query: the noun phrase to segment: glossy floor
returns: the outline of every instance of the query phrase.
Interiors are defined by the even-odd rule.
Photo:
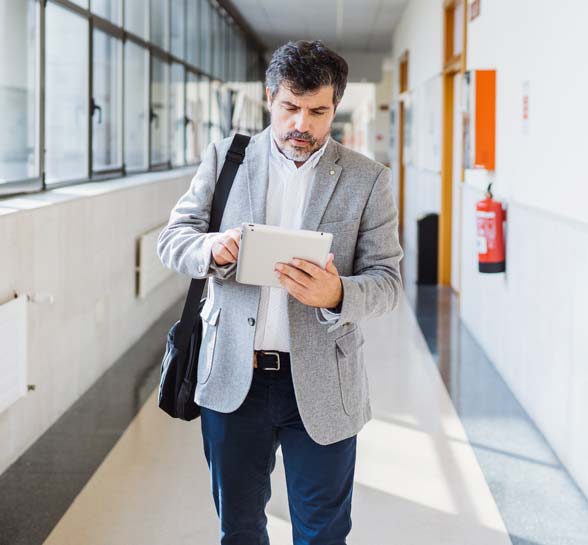
[[[441,545],[588,544],[588,504],[457,317],[455,297],[447,290],[409,286],[398,311],[362,324],[374,417],[359,434],[351,545],[437,544]],[[218,525],[210,494],[209,476],[202,452],[199,421],[188,423],[172,420],[156,407],[155,397],[160,341],[180,309],[174,307],[46,433],[0,479],[0,545],[191,544],[218,544]],[[269,529],[273,545],[290,544],[291,538],[283,469],[279,460],[272,477],[273,495],[268,507]]]

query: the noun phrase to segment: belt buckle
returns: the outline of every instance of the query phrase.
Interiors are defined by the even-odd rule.
[[[271,351],[262,351],[264,355],[267,354],[271,354],[276,356],[277,363],[277,367],[275,368],[264,368],[264,370],[271,371],[279,371],[280,369],[280,356],[279,352]]]

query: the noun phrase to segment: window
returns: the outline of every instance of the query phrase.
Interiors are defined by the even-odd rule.
[[[200,77],[192,73],[188,73],[186,89],[186,117],[187,121],[186,142],[186,161],[189,163],[194,163],[198,161],[206,149],[209,143],[208,132],[208,96],[209,90],[208,79],[204,77]]]
[[[144,39],[148,39],[149,35],[149,29],[147,24],[148,20],[148,3],[144,0],[125,0],[124,4],[125,8],[125,26],[128,31]]]
[[[194,66],[201,67],[200,50],[199,38],[200,38],[200,0],[187,0],[186,24],[187,28],[186,47],[187,45],[186,57],[187,61]]]
[[[211,86],[210,97],[210,137],[213,142],[221,139],[225,136],[222,129],[222,96],[221,83],[218,81],[213,81]]]
[[[253,71],[261,72],[261,56],[248,43],[243,32],[216,0],[0,0],[0,194],[5,195],[139,172],[195,163],[201,158],[210,141],[228,136],[234,128],[250,125],[249,119],[260,119],[263,107],[261,86],[245,102],[240,82],[245,80],[254,58]]]
[[[122,83],[121,78],[122,46],[120,40],[110,36],[99,30],[95,30],[93,38],[93,77],[92,116],[93,172],[122,169]]]
[[[122,23],[121,18],[122,12],[121,8],[122,8],[121,0],[92,0],[91,7],[92,12],[101,17],[110,21],[115,24],[119,25]]]
[[[200,34],[200,48],[201,60],[200,65],[203,71],[210,73],[212,72],[212,57],[213,37],[217,32],[210,32],[213,27],[213,21],[212,17],[213,11],[211,6],[208,0],[201,0]]]
[[[169,149],[169,95],[168,91],[169,87],[169,65],[156,57],[152,57],[151,107],[150,111],[151,131],[151,165],[161,165],[168,162],[170,158]]]
[[[169,50],[169,0],[151,0],[151,42],[165,50]]]
[[[184,0],[171,0],[171,53],[181,59],[185,59],[185,33],[186,19],[184,11]]]
[[[202,114],[200,125],[200,132],[201,146],[200,144],[201,155],[204,153],[209,144],[212,140],[211,125],[211,101],[212,85],[210,80],[206,77],[202,77],[199,84],[199,94],[198,92],[199,101],[202,106],[200,110]]]
[[[148,159],[149,109],[148,86],[149,58],[147,50],[131,41],[127,41],[125,45],[125,97],[124,101],[125,111],[125,164],[127,171],[146,170],[149,166]]]
[[[184,139],[186,123],[186,117],[184,109],[185,103],[184,99],[185,87],[185,74],[184,67],[179,64],[173,64],[171,71],[171,93],[170,100],[171,138],[171,158],[173,166],[182,165],[185,163],[184,151],[185,147],[185,143]]]
[[[57,181],[83,179],[89,176],[88,129],[89,120],[88,89],[88,20],[51,2],[46,6],[46,27],[45,142],[46,153],[45,158],[46,180],[48,184]]]
[[[213,24],[211,25],[212,31],[212,41],[214,45],[214,48],[212,52],[212,61],[211,72],[214,77],[220,79],[222,75],[223,64],[222,61],[224,53],[223,40],[223,31],[222,18],[219,12],[215,8],[212,11],[212,18]]]
[[[0,115],[2,121],[0,125],[0,184],[10,181],[31,179],[39,176],[37,132],[36,127],[37,96],[36,73],[37,62],[36,47],[37,43],[35,17],[36,2],[32,0],[17,2],[10,0],[0,0],[0,11],[2,15],[2,27],[0,34]]]

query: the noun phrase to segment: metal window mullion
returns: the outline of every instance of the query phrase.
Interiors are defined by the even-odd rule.
[[[188,49],[188,23],[187,25],[188,17],[188,9],[187,0],[184,0],[183,5],[184,3],[183,15],[184,13],[184,19],[183,24],[184,28],[183,47],[183,60],[186,64],[185,65],[187,71]]]
[[[93,23],[91,18],[88,18],[88,102],[87,106],[88,116],[88,178],[92,179],[93,161],[93,110],[92,106],[93,100]]]
[[[172,31],[171,33],[172,27],[172,0],[167,0],[167,44],[165,38],[164,36],[164,49],[166,44],[167,46],[167,50],[171,55],[172,49]]]
[[[186,165],[188,163],[187,148],[187,136],[188,124],[186,123],[187,115],[187,95],[188,87],[187,89],[188,79],[188,72],[185,66],[184,68],[184,73],[183,106],[183,121],[182,119],[183,127],[183,165]]]
[[[46,16],[46,2],[37,2],[37,14],[39,25],[38,42],[37,46],[38,62],[38,91],[39,93],[37,102],[38,106],[37,114],[38,118],[37,124],[38,128],[38,153],[37,157],[38,167],[38,174],[41,180],[41,191],[46,189],[45,157],[46,153],[45,146],[45,70],[46,28],[45,24]]]
[[[149,49],[148,54],[149,58],[148,69],[148,106],[147,110],[148,132],[148,145],[147,154],[148,162],[147,167],[149,171],[151,168],[151,158],[152,128],[151,114],[152,104],[152,87],[153,65],[153,56],[151,51]]]
[[[120,159],[122,167],[123,175],[126,175],[126,159],[125,132],[126,128],[125,123],[125,90],[126,86],[125,67],[125,45],[124,34],[121,40],[120,55],[119,59],[120,63],[119,75],[120,79],[120,92],[119,101],[120,105],[119,112],[119,126],[120,132],[119,136],[120,140],[120,152],[121,154]],[[124,0],[121,2],[122,6],[121,9],[124,8]],[[124,15],[124,9],[121,16],[121,22]]]

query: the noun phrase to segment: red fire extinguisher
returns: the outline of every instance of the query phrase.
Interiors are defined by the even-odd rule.
[[[486,193],[486,198],[478,202],[476,206],[477,232],[477,242],[479,266],[479,272],[486,273],[497,273],[504,272],[506,268],[505,259],[505,246],[504,239],[503,224],[506,219],[506,214],[501,202],[493,200],[493,196],[491,190],[492,183],[490,183]]]

